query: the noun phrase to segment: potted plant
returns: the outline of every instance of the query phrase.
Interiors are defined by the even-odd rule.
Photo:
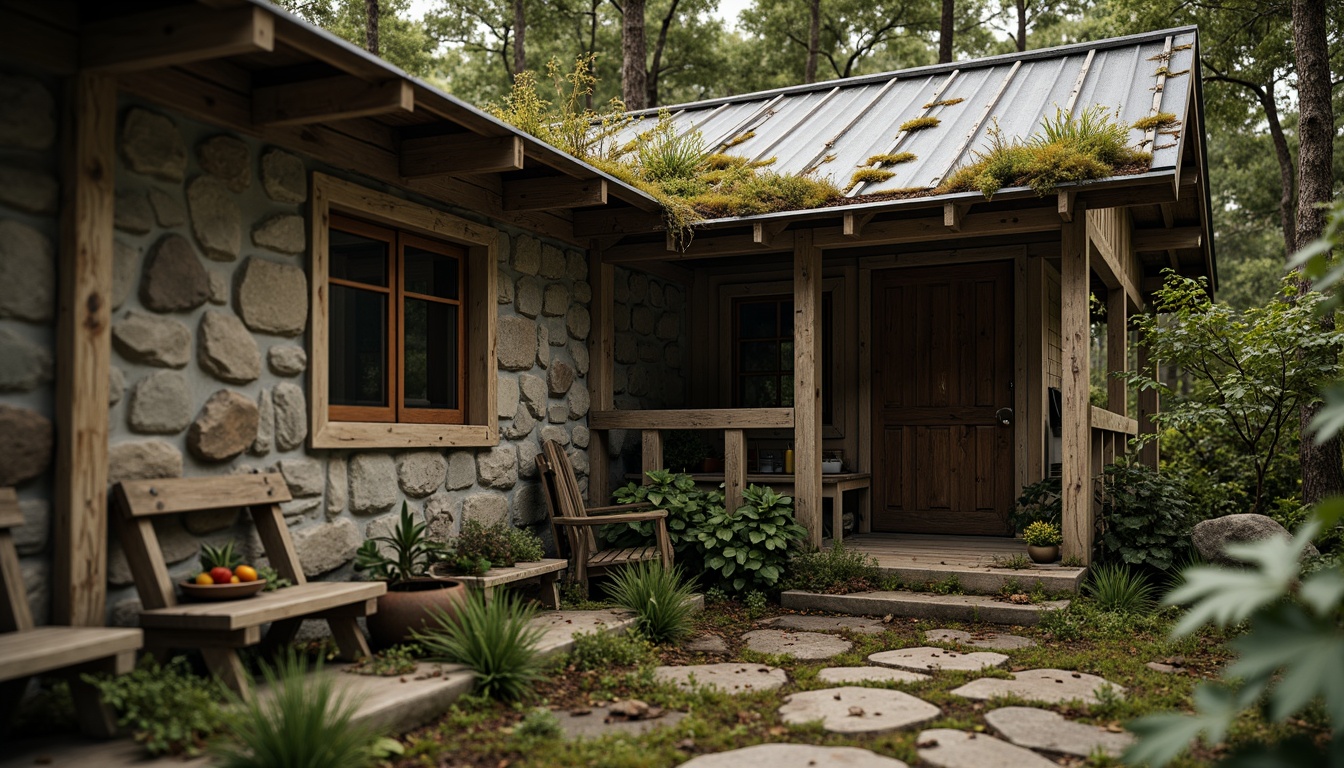
[[[407,503],[403,502],[400,519],[389,536],[379,536],[366,540],[356,553],[355,570],[387,582],[388,593],[378,598],[378,612],[366,618],[373,645],[380,649],[410,641],[412,629],[423,629],[431,620],[431,615],[442,612],[452,616],[465,603],[467,590],[461,581],[429,578],[428,569],[444,552],[443,544],[429,539],[426,534],[427,526],[415,520]]]
[[[1028,525],[1023,532],[1023,538],[1026,543],[1029,557],[1036,563],[1052,563],[1058,559],[1060,553],[1059,546],[1062,540],[1062,536],[1059,526],[1053,523],[1039,520]]]

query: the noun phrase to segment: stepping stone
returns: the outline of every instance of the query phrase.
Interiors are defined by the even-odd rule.
[[[818,680],[825,682],[844,684],[857,684],[865,682],[916,682],[932,679],[927,675],[903,670],[884,667],[864,666],[860,667],[831,667],[820,670],[818,674]]]
[[[1104,728],[1070,721],[1052,711],[1028,707],[1004,707],[986,713],[986,722],[1008,740],[1020,746],[1049,752],[1088,757],[1098,750],[1109,756],[1118,757],[1134,740],[1132,734],[1111,732]]]
[[[916,742],[917,751],[922,762],[937,768],[1058,768],[1056,764],[1026,749],[986,735],[949,729],[933,729],[920,732]]]
[[[780,629],[816,632],[834,632],[846,630],[860,634],[880,634],[886,629],[879,619],[864,617],[840,617],[818,616],[788,615],[764,621],[760,624]]]
[[[907,764],[899,760],[878,755],[868,750],[851,747],[826,747],[810,745],[773,743],[763,744],[719,753],[700,756],[682,764],[682,768],[908,768]]]
[[[778,710],[784,724],[799,724],[820,720],[825,731],[835,733],[883,733],[928,722],[940,716],[939,708],[914,696],[896,690],[858,687],[839,687],[792,694]]]
[[[773,629],[752,630],[742,635],[748,649],[767,654],[786,654],[800,660],[813,660],[826,659],[851,650],[853,643],[833,635],[811,632],[792,632]]]
[[[969,646],[987,648],[997,650],[1012,650],[1037,646],[1036,642],[1032,639],[1016,635],[992,633],[976,634],[960,630],[940,629],[924,633],[926,641],[933,642],[954,643]]]
[[[777,689],[788,682],[787,674],[784,670],[759,664],[731,663],[700,665],[662,666],[655,668],[655,678],[661,681],[672,683],[686,690],[693,690],[704,687],[713,687],[730,694],[736,694]]]
[[[600,737],[613,734],[640,735],[657,728],[675,725],[687,715],[683,712],[667,711],[662,716],[650,719],[631,720],[612,718],[608,723],[608,712],[602,708],[592,708],[588,714],[577,714],[571,711],[557,711],[553,713],[556,717],[567,739],[574,740]]]
[[[1011,679],[981,678],[954,689],[950,693],[972,699],[982,700],[1011,695],[1027,700],[1045,703],[1060,703],[1075,699],[1089,705],[1101,702],[1095,692],[1099,687],[1109,685],[1117,697],[1123,698],[1124,688],[1095,675],[1049,668],[1020,671]]]
[[[722,637],[710,634],[704,634],[692,638],[684,644],[683,649],[688,652],[712,654],[728,654],[728,646]]]
[[[975,652],[965,653],[933,647],[914,647],[876,653],[869,656],[868,661],[880,665],[916,672],[939,671],[977,671],[987,668],[1002,666],[1010,659],[1006,655],[992,652]]]

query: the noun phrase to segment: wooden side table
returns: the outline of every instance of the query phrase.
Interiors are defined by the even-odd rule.
[[[467,576],[432,573],[435,578],[450,579],[462,582],[469,590],[481,592],[487,602],[492,601],[496,587],[517,582],[539,579],[541,584],[540,601],[547,608],[558,610],[560,606],[558,581],[560,576],[568,567],[568,559],[544,559],[539,561],[520,563],[510,567],[493,568],[478,576]]]

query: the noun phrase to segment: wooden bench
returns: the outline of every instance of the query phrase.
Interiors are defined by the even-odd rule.
[[[496,567],[478,576],[468,576],[452,574],[437,564],[429,570],[435,579],[459,581],[469,590],[481,592],[486,603],[493,599],[496,587],[532,580],[540,580],[538,600],[545,608],[558,610],[560,606],[558,582],[560,575],[569,568],[567,559],[543,559],[539,561],[518,563],[509,567]]]
[[[10,721],[27,689],[29,678],[51,672],[60,672],[67,677],[81,727],[89,736],[114,737],[116,730],[115,714],[102,704],[96,689],[81,679],[83,673],[126,673],[134,668],[137,651],[142,647],[143,635],[140,629],[94,627],[34,626],[11,528],[21,525],[23,521],[14,488],[0,488],[0,733]]]
[[[168,648],[199,648],[211,670],[233,689],[246,694],[250,680],[239,658],[238,649],[264,642],[268,650],[279,650],[291,644],[304,619],[320,619],[328,622],[343,659],[352,660],[371,655],[368,645],[356,619],[377,612],[377,598],[386,593],[384,582],[307,582],[297,556],[279,504],[292,498],[281,475],[274,473],[225,477],[128,481],[117,484],[114,491],[120,536],[144,609],[139,618],[148,648],[160,652]],[[159,515],[239,507],[249,510],[271,568],[294,586],[236,600],[179,604],[151,519]],[[263,639],[262,626],[271,625]]]

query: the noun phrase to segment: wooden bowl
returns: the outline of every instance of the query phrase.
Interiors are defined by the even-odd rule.
[[[226,584],[206,585],[184,582],[180,584],[184,596],[197,600],[223,600],[236,599],[253,596],[264,590],[266,584],[265,580],[260,579],[255,581]]]

